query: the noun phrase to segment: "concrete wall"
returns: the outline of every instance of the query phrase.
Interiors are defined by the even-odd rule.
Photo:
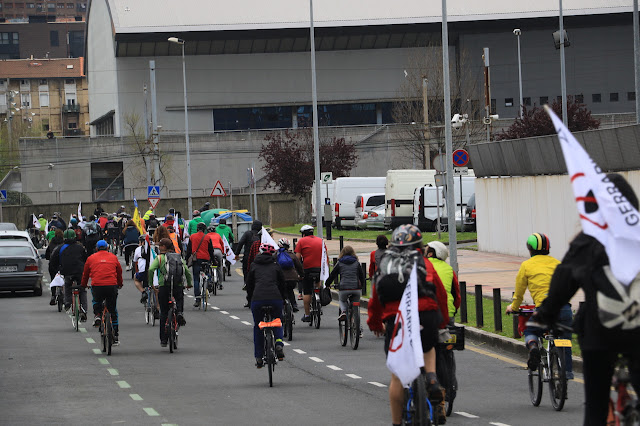
[[[551,242],[551,255],[561,260],[568,248],[570,242],[581,229],[570,181],[567,175],[546,176],[487,178],[476,179],[476,189],[478,248],[482,251],[501,253],[520,256],[527,256],[526,239],[532,233],[536,232],[548,234]],[[621,172],[636,191],[640,194],[640,171]]]

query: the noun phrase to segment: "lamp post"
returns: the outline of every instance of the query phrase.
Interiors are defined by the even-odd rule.
[[[567,105],[566,75],[565,64],[565,37],[563,21],[563,5],[562,0],[559,0],[559,20],[560,48],[561,76],[561,85],[562,107],[562,114],[563,124],[568,128]]]
[[[184,109],[185,123],[185,132],[186,152],[187,174],[188,198],[188,207],[190,219],[193,219],[192,189],[190,156],[189,135],[189,128],[187,104],[186,68],[185,65],[185,40],[174,37],[169,37],[167,41],[181,45],[182,51],[182,60],[183,82]]]
[[[519,115],[521,120],[523,117],[523,101],[522,84],[521,61],[521,54],[520,41],[521,29],[514,29],[513,34],[517,36],[518,58],[518,63],[519,85]]]

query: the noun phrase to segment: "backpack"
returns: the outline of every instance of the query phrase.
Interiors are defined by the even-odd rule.
[[[90,222],[85,225],[85,229],[84,231],[87,236],[93,235],[98,233],[98,227],[96,223],[94,222]]]
[[[112,230],[116,229],[116,225],[114,221],[108,221],[106,225],[106,229],[108,230]]]
[[[640,306],[637,301],[640,300],[640,274],[633,280],[629,286],[625,286],[616,279],[611,270],[609,265],[602,267],[603,278],[598,272],[594,276],[594,282],[597,288],[597,296],[598,316],[601,324],[608,329],[632,330],[640,328]]]
[[[295,265],[293,260],[290,256],[286,251],[285,249],[281,248],[278,250],[277,257],[277,262],[283,270],[284,269],[293,269]]]
[[[417,264],[418,286],[418,297],[430,297],[436,300],[436,292],[434,284],[426,281],[426,277],[427,273],[424,258],[417,250],[399,250],[392,248],[385,251],[381,259],[373,279],[377,295],[383,307],[388,302],[401,300],[405,288],[408,281],[414,264]]]
[[[174,286],[183,286],[183,281],[184,271],[181,254],[176,253],[165,253],[166,265],[166,272],[164,275],[164,279],[165,285],[168,284],[173,283]]]

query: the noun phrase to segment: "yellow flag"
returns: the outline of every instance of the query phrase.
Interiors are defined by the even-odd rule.
[[[137,206],[134,211],[133,218],[134,223],[141,235],[145,234],[144,229],[141,225],[141,220]]]

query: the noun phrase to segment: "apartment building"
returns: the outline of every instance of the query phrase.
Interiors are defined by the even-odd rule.
[[[87,1],[60,1],[52,2],[48,1],[0,0],[0,19],[6,22],[19,21],[33,17],[41,17],[47,20],[84,20],[86,16],[87,6]]]

